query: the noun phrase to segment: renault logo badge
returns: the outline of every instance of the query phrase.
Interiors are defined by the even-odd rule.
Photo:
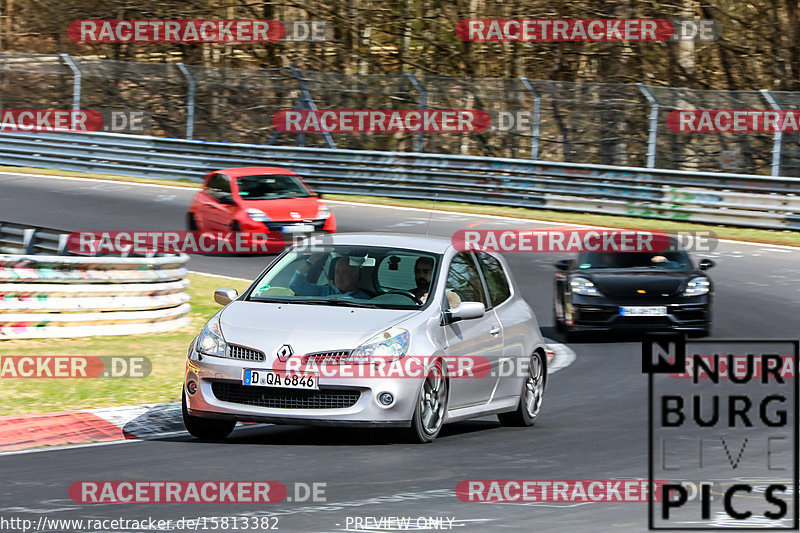
[[[286,362],[289,357],[294,353],[290,345],[284,344],[276,351],[276,355],[281,362]]]

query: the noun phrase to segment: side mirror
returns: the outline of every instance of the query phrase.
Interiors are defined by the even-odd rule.
[[[571,265],[571,260],[567,259],[563,259],[556,262],[552,265],[557,269],[563,271],[568,271]]]
[[[479,318],[485,316],[485,305],[481,302],[461,302],[458,306],[445,312],[445,322],[448,324],[462,320],[466,320]]]
[[[232,193],[219,193],[217,197],[217,200],[221,203],[225,204],[230,205],[234,204],[233,197]]]
[[[215,302],[219,304],[224,306],[228,304],[237,298],[238,298],[238,293],[236,290],[227,288],[221,288],[214,291],[214,298]]]
[[[715,264],[712,260],[708,259],[701,259],[699,263],[699,270],[704,271],[709,269],[716,265]]]

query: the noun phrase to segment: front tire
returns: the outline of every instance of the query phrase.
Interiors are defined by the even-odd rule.
[[[411,424],[410,436],[415,443],[428,443],[433,441],[438,435],[442,427],[444,418],[447,412],[448,392],[448,382],[444,375],[442,363],[438,362],[435,366],[430,369],[422,384]]]
[[[186,218],[186,223],[187,231],[197,231],[198,229],[197,223],[195,218],[193,214],[189,213]]]
[[[497,414],[501,425],[512,427],[518,427],[533,426],[541,408],[546,380],[546,366],[543,355],[537,351],[531,356],[527,375],[524,381],[519,403],[515,411]]]
[[[224,440],[234,429],[236,422],[232,420],[219,420],[197,417],[189,414],[187,408],[185,390],[182,395],[182,413],[184,425],[187,431],[193,436],[202,440],[217,441]]]

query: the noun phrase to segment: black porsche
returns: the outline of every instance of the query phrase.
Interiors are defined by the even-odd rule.
[[[632,252],[581,252],[576,258],[558,261],[554,265],[558,270],[555,276],[554,317],[557,329],[564,332],[567,338],[574,338],[576,332],[600,331],[620,329],[645,331],[668,330],[680,330],[699,336],[710,334],[713,285],[705,271],[715,265],[710,259],[702,259],[696,267],[687,253],[681,249],[656,253]]]

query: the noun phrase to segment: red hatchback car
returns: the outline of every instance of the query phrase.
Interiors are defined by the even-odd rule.
[[[261,233],[282,234],[285,241],[289,243],[307,235],[318,233],[334,233],[336,229],[335,217],[325,204],[303,181],[298,175],[287,169],[275,167],[241,167],[215,171],[205,175],[202,191],[195,196],[187,214],[187,229],[191,231],[239,231]]]

